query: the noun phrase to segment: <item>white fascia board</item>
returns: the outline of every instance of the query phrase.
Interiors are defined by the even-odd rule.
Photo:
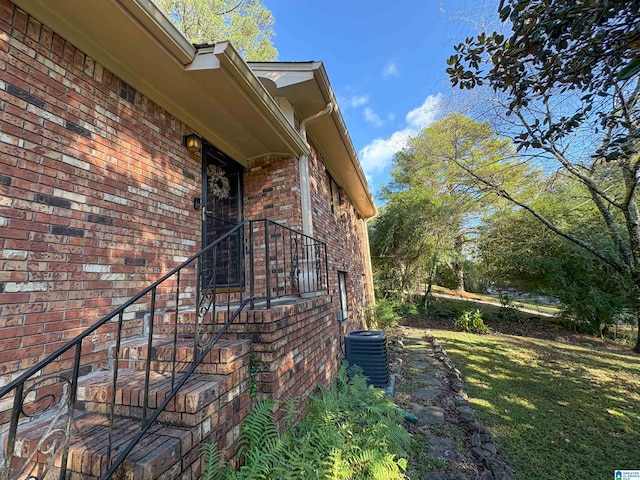
[[[152,0],[118,0],[121,5],[135,18],[168,50],[175,56],[177,60],[186,65],[192,61],[196,53],[196,49],[192,44],[173,24],[155,4]]]
[[[216,43],[213,48],[216,55],[220,61],[220,68],[231,77],[235,79],[238,86],[257,108],[268,122],[273,125],[282,139],[291,146],[297,155],[308,155],[310,151],[308,146],[299,133],[289,122],[277,103],[262,84],[245,61],[241,57],[230,42],[226,41]]]

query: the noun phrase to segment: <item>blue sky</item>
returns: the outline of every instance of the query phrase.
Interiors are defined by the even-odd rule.
[[[279,61],[323,61],[342,112],[374,195],[388,182],[388,169],[394,152],[402,148],[408,135],[415,134],[439,116],[451,89],[445,71],[447,58],[454,52],[452,47],[474,31],[472,25],[461,18],[475,18],[483,0],[450,0],[441,2],[430,0],[363,1],[335,0],[264,0],[264,4],[272,11],[275,19],[275,45],[279,52]]]

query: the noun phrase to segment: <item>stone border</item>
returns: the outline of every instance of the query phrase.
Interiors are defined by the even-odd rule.
[[[510,480],[514,470],[497,456],[498,448],[489,429],[478,420],[475,410],[469,404],[462,374],[455,366],[446,352],[441,346],[437,340],[430,332],[426,331],[424,337],[433,349],[433,356],[446,367],[449,387],[454,394],[453,396],[460,421],[466,428],[468,435],[468,444],[471,455],[476,459],[483,470],[478,480]]]

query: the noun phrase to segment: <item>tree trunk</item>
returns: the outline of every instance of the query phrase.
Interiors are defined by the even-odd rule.
[[[640,297],[637,292],[640,292],[640,280],[638,279],[635,280],[636,287],[635,310],[636,324],[637,340],[635,345],[633,351],[640,354]]]
[[[463,292],[465,291],[464,280],[464,267],[462,263],[463,262],[455,262],[454,265],[455,272],[457,280],[457,286],[456,290],[459,292]]]
[[[463,231],[459,231],[456,235],[455,240],[454,247],[456,254],[456,260],[453,264],[454,270],[457,280],[457,286],[456,290],[459,292],[465,292],[464,283],[464,259],[462,249],[465,242],[464,233]]]
[[[428,279],[428,284],[426,292],[426,296],[429,297],[431,294],[433,282],[434,279],[437,271],[438,259],[438,255],[437,250],[434,250],[434,252],[432,260],[432,267],[431,267]]]

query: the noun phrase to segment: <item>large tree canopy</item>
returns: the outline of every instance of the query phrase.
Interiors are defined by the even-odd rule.
[[[229,39],[247,61],[267,61],[274,60],[278,53],[272,43],[272,38],[275,34],[273,29],[274,19],[270,11],[263,5],[262,0],[153,0],[164,13],[189,40],[196,44],[212,43]]]
[[[510,131],[523,157],[539,164],[543,158],[547,174],[566,175],[584,186],[615,251],[604,249],[594,238],[572,230],[548,217],[540,210],[513,192],[498,185],[473,166],[459,165],[460,169],[481,184],[526,210],[553,232],[574,243],[629,280],[636,288],[636,309],[640,312],[640,216],[637,203],[637,190],[640,175],[640,3],[623,0],[502,0],[499,9],[500,18],[511,23],[511,36],[486,32],[457,46],[457,53],[450,58],[448,72],[453,84],[468,89],[486,85],[495,92],[506,114],[515,120]],[[635,349],[640,352],[640,337]]]
[[[495,280],[499,285],[506,281],[526,290],[540,292],[560,299],[564,311],[578,329],[598,334],[602,325],[607,325],[624,318],[626,309],[633,304],[632,296],[633,290],[628,278],[589,254],[573,243],[555,234],[543,226],[533,217],[521,209],[504,208],[485,217],[476,241],[476,251],[481,270],[488,280]],[[590,243],[612,256],[617,255],[617,250],[599,218],[599,213],[589,198],[589,194],[581,184],[568,178],[552,178],[531,203],[544,216],[568,231],[583,238],[588,238]]]
[[[496,135],[487,123],[478,122],[460,114],[452,114],[430,125],[409,141],[406,148],[395,155],[391,171],[392,183],[383,191],[383,198],[388,202],[375,223],[371,238],[373,254],[379,256],[374,263],[382,266],[381,272],[398,272],[398,288],[407,289],[423,283],[426,275],[435,271],[438,263],[446,264],[457,279],[457,288],[464,291],[465,246],[482,211],[495,206],[498,198],[491,189],[484,188],[467,175],[461,175],[458,165],[473,166],[498,185],[522,192],[523,178],[535,176],[535,172],[515,162],[511,142]]]

